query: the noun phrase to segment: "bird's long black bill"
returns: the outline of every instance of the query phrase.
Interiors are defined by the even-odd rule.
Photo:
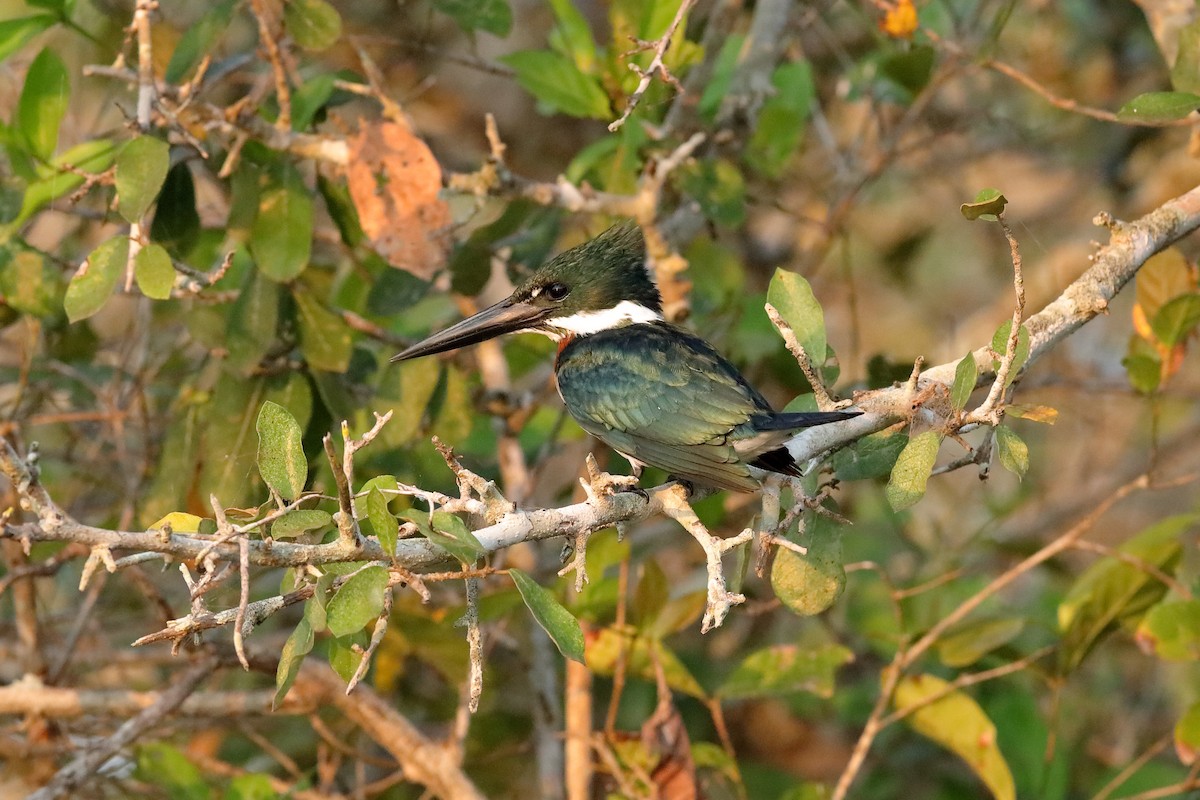
[[[522,302],[514,302],[508,299],[487,308],[423,340],[391,358],[392,362],[404,361],[451,350],[478,343],[506,333],[514,332],[532,327],[545,318],[549,310]]]

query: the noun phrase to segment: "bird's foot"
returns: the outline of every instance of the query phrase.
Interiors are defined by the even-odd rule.
[[[564,545],[560,555],[560,562],[564,565],[556,574],[561,577],[573,572],[575,573],[575,590],[578,594],[589,581],[586,565],[587,546],[591,531],[581,531],[575,535],[573,540]]]
[[[702,523],[687,501],[686,488],[681,486],[678,491],[662,493],[664,512],[686,529],[701,546],[706,555],[707,583],[706,608],[702,623],[702,633],[706,633],[722,624],[731,607],[745,602],[745,595],[728,590],[722,567],[722,557],[728,551],[752,541],[754,531],[746,529],[736,536],[726,539],[712,535]]]
[[[600,497],[609,496],[620,493],[636,493],[648,502],[650,496],[638,486],[640,475],[625,476],[613,474],[600,470],[593,456],[589,454],[586,460],[588,478],[580,478],[580,483],[590,501],[594,501]]]
[[[732,606],[744,603],[746,598],[743,594],[728,591],[722,569],[721,558],[728,551],[751,541],[753,536],[752,530],[746,529],[736,536],[726,539],[708,534],[708,542],[704,541],[699,535],[693,534],[706,552],[708,577],[706,611],[703,618],[701,632],[705,633],[721,625]]]

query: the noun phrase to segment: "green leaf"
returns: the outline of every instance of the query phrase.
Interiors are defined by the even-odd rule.
[[[379,617],[384,607],[385,595],[388,590],[389,573],[387,569],[379,565],[367,566],[348,579],[337,591],[329,602],[327,614],[327,628],[334,637],[347,636],[360,630]]]
[[[399,485],[394,476],[385,474],[374,477],[362,484],[357,495],[352,498],[352,505],[355,516],[360,519],[368,515],[367,498],[373,490],[377,491],[382,494],[385,501],[389,501],[396,496]],[[427,525],[428,520],[424,512],[420,512],[423,520]]]
[[[485,555],[486,550],[458,515],[443,511],[436,511],[431,516],[431,530],[421,532],[429,539],[467,566],[472,566]]]
[[[0,292],[6,304],[17,311],[39,317],[45,317],[54,314],[62,305],[61,273],[57,267],[53,266],[39,253],[28,250],[20,250],[14,253],[7,249],[0,249]]]
[[[733,34],[725,37],[713,68],[712,78],[705,87],[698,105],[698,111],[705,120],[713,121],[729,91],[733,77],[737,70],[740,56],[744,50],[745,34]]]
[[[1163,603],[1153,606],[1141,621],[1136,632],[1137,641],[1144,651],[1155,654],[1162,659],[1170,661],[1191,661],[1200,660],[1200,602],[1195,599]]]
[[[282,796],[273,790],[269,776],[261,774],[242,774],[235,777],[230,781],[225,793],[223,800],[277,800]]]
[[[1148,395],[1153,393],[1160,387],[1162,366],[1160,361],[1157,357],[1144,353],[1137,353],[1128,356],[1121,361],[1126,370],[1131,387],[1139,393]]]
[[[1012,641],[1023,631],[1025,624],[1024,620],[1018,617],[1005,617],[971,622],[954,630],[941,638],[936,646],[939,658],[946,666],[961,669],[974,663],[991,651]]]
[[[163,743],[145,744],[138,748],[137,767],[134,774],[138,779],[163,790],[165,795],[177,800],[208,800],[210,792],[201,772],[185,755],[175,748]]]
[[[281,652],[277,668],[276,683],[276,690],[271,708],[277,709],[294,682],[304,657],[312,648],[315,641],[315,635],[306,613],[286,640]],[[308,604],[315,601],[311,599],[306,602],[306,612]]]
[[[567,56],[583,73],[590,73],[596,62],[596,45],[586,18],[581,14],[572,0],[547,0],[553,11],[557,24],[555,31],[551,34],[550,41],[552,47]]]
[[[898,457],[909,441],[909,437],[901,433],[877,433],[865,437],[835,453],[833,462],[838,478],[845,481],[862,480],[890,475]]]
[[[39,14],[0,21],[0,61],[4,60],[22,47],[35,36],[55,24],[59,20],[53,15]]]
[[[1166,592],[1164,584],[1141,568],[1112,555],[1098,561],[1082,573],[1058,607],[1058,620],[1062,641],[1059,662],[1060,669],[1064,674],[1075,669],[1102,638],[1119,624],[1135,621],[1149,608],[1161,601]],[[1167,518],[1144,530],[1119,547],[1119,551],[1168,572],[1174,569],[1182,554],[1182,535],[1200,522],[1200,514],[1188,514]]]
[[[50,167],[39,170],[39,178],[27,186],[19,213],[9,224],[0,228],[0,239],[5,238],[20,227],[41,207],[76,189],[84,183],[84,176],[80,171],[97,173],[105,171],[113,160],[116,150],[115,144],[111,140],[99,139],[84,142],[53,158]]]
[[[319,111],[329,102],[334,92],[337,74],[327,72],[319,74],[308,80],[294,91],[291,98],[291,123],[293,131],[304,131],[310,127]]]
[[[347,683],[352,679],[360,664],[363,656],[363,652],[370,642],[364,630],[345,637],[332,638],[329,642],[328,653],[329,664],[340,677]],[[355,646],[359,648],[356,652]]]
[[[1151,327],[1157,339],[1168,347],[1173,347],[1185,340],[1200,324],[1200,293],[1192,292],[1174,298],[1165,303],[1155,314],[1151,322]]]
[[[893,86],[892,90],[885,93],[886,99],[903,104],[911,103],[915,98],[928,84],[931,78],[936,58],[936,54],[932,47],[925,45],[915,45],[908,48],[888,53],[878,62],[878,76]]]
[[[743,660],[717,691],[717,695],[726,699],[778,696],[801,691],[809,692],[825,698],[832,697],[834,688],[834,674],[839,667],[853,660],[853,653],[841,645],[829,644],[816,648],[792,644],[767,647],[753,652]]]
[[[1179,32],[1178,46],[1176,59],[1171,71],[1172,88],[1178,91],[1194,93],[1200,92],[1200,19],[1193,19],[1190,23],[1182,28]]]
[[[1012,383],[1027,360],[1030,349],[1030,340],[1028,328],[1023,324],[1018,332],[1018,338],[1013,360],[1006,382],[1006,387]],[[1001,357],[1007,352],[1008,341],[1012,323],[1011,318],[1001,325],[994,334],[991,344],[992,350]],[[998,358],[993,360],[993,368],[998,370],[1000,363]]]
[[[210,53],[219,35],[228,27],[238,0],[223,0],[211,8],[184,32],[173,52],[165,72],[165,81],[170,84],[178,84],[206,53]]]
[[[226,341],[228,353],[227,362],[233,369],[243,374],[248,374],[256,370],[275,342],[281,294],[280,286],[257,270],[248,270],[241,288],[230,312]]]
[[[811,65],[806,60],[782,64],[772,76],[774,95],[763,105],[746,151],[747,162],[766,177],[776,178],[781,174],[802,140],[816,92]]]
[[[293,500],[302,493],[307,477],[307,460],[303,452],[302,439],[303,432],[294,417],[283,407],[271,401],[265,401],[260,409],[256,424],[259,441],[258,452],[258,467],[264,481],[282,497],[287,500]]]
[[[327,309],[315,295],[305,287],[294,285],[292,293],[296,303],[297,316],[301,345],[305,360],[314,369],[338,373],[344,372],[348,369],[353,348],[351,332],[342,319]]]
[[[967,220],[973,221],[979,219],[983,219],[987,221],[997,221],[999,216],[1005,209],[1008,200],[999,190],[992,188],[980,190],[972,202],[960,205],[960,211]]]
[[[824,361],[827,348],[826,331],[822,307],[816,298],[808,281],[797,273],[777,269],[772,277],[767,294],[767,300],[793,329],[799,343],[805,350],[814,368],[819,368]]]
[[[169,170],[160,193],[150,231],[151,239],[162,244],[173,254],[180,257],[186,256],[195,244],[200,232],[201,224],[196,207],[195,187],[193,177],[186,161],[181,161]]]
[[[398,533],[398,526],[395,518],[388,509],[388,501],[377,487],[371,487],[367,496],[367,517],[381,546],[389,556],[394,555]]]
[[[286,28],[300,47],[310,51],[322,51],[333,45],[341,35],[342,29],[341,17],[335,8],[324,0],[288,0],[284,9],[284,17]]]
[[[513,22],[512,11],[505,0],[432,0],[432,4],[435,9],[451,17],[464,32],[470,33],[476,30],[482,30],[500,37],[505,37],[510,33]]]
[[[738,167],[727,159],[703,159],[677,170],[683,190],[696,200],[705,216],[717,224],[729,227],[738,227],[745,220],[746,202],[746,190],[744,177]]]
[[[27,71],[24,85],[18,101],[17,115],[18,129],[33,155],[44,162],[54,154],[58,141],[59,127],[66,110],[70,91],[67,70],[61,59],[47,47],[37,55]]]
[[[1187,92],[1149,92],[1137,96],[1125,104],[1118,112],[1118,118],[1125,121],[1152,123],[1172,122],[1187,117],[1191,112],[1200,108],[1200,95]]]
[[[144,135],[129,142],[121,151],[116,160],[115,182],[118,198],[118,211],[130,223],[140,222],[158,195],[163,186],[170,167],[169,146],[164,140]]]
[[[928,479],[935,464],[942,437],[937,431],[927,431],[911,438],[898,457],[885,490],[885,495],[889,504],[896,512],[910,507],[920,500],[925,493]]]
[[[296,509],[275,520],[271,525],[271,536],[276,539],[294,538],[310,531],[319,530],[332,524],[332,517],[328,512],[317,509]]]
[[[828,785],[807,781],[792,786],[781,795],[777,800],[830,800],[833,795]]]
[[[582,630],[578,621],[569,611],[558,602],[552,594],[519,569],[511,568],[509,572],[523,600],[537,622],[546,632],[559,650],[565,657],[584,664],[584,640]]]
[[[1175,749],[1182,763],[1189,766],[1195,764],[1200,755],[1200,701],[1192,704],[1176,725],[1174,731]]]
[[[170,298],[176,275],[172,260],[166,250],[160,245],[152,243],[140,249],[135,259],[135,276],[138,287],[144,295],[152,299],[165,300]]]
[[[227,506],[237,506],[251,502],[251,495],[261,489],[254,477],[258,450],[258,439],[255,433],[257,417],[265,395],[266,385],[262,378],[248,379],[222,371],[207,407],[203,440],[200,450],[202,463],[196,493],[204,499],[214,494]]]
[[[122,234],[106,241],[93,250],[68,284],[64,300],[64,308],[70,321],[77,322],[93,315],[102,307],[111,295],[124,271],[128,257],[128,238]]]
[[[185,505],[188,494],[194,485],[195,473],[199,459],[204,401],[198,400],[193,386],[186,382],[179,389],[176,401],[170,408],[170,420],[157,462],[148,485],[142,489],[139,520],[145,524]]]
[[[802,555],[790,549],[781,547],[776,552],[771,571],[771,585],[778,598],[795,613],[806,616],[819,614],[831,607],[844,590],[846,579],[843,557],[840,526],[822,516],[812,515],[807,519],[806,533],[799,542],[808,552]]]
[[[905,720],[914,730],[962,758],[997,800],[1016,800],[1015,783],[1010,769],[998,747],[995,726],[978,704],[964,692],[955,691],[913,712]],[[897,709],[901,710],[925,704],[929,697],[947,690],[951,684],[933,675],[917,675],[903,678],[895,689],[894,702]]]
[[[670,588],[666,575],[655,559],[650,558],[641,564],[641,578],[637,584],[631,609],[635,623],[639,629],[645,630],[657,620],[670,598]]]
[[[514,53],[499,59],[516,71],[517,81],[551,112],[558,111],[568,115],[583,118],[608,119],[612,114],[608,97],[597,79],[584,73],[570,60],[554,52],[526,50]]]
[[[955,375],[950,394],[953,408],[957,411],[962,411],[966,406],[975,387],[978,373],[978,368],[973,353],[969,352],[956,366]]]
[[[432,432],[447,442],[457,442],[469,436],[473,423],[472,405],[466,376],[462,369],[448,363],[443,371],[443,379],[440,387],[442,391],[440,403],[435,402],[437,407],[436,414],[431,425]]]
[[[313,404],[312,388],[309,381],[305,375],[293,371],[267,378],[263,398],[282,406],[295,418],[302,430],[306,429],[312,418]]]
[[[300,175],[290,170],[281,183],[273,186],[261,194],[258,214],[251,229],[250,250],[260,270],[268,277],[278,282],[287,282],[298,276],[307,265],[310,257],[313,231],[313,203]]]
[[[1001,464],[1020,478],[1024,477],[1029,467],[1029,456],[1028,447],[1016,432],[1004,425],[995,427],[995,440],[999,459]]]

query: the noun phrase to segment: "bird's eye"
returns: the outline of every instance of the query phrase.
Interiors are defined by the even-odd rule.
[[[546,296],[553,301],[561,301],[569,294],[570,288],[566,285],[559,282],[555,282],[545,286],[543,290]]]

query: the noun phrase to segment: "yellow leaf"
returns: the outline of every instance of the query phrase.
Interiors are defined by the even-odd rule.
[[[996,800],[1015,800],[1015,785],[1011,771],[997,745],[995,726],[975,700],[962,691],[954,691],[932,702],[928,699],[947,689],[950,683],[933,675],[918,675],[904,678],[895,689],[894,702],[897,709],[917,708],[905,720],[916,731],[962,758],[987,787]]]

